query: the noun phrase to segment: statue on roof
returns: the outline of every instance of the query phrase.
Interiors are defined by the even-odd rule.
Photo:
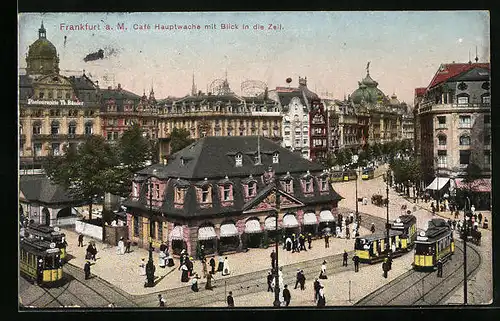
[[[367,74],[369,74],[369,70],[370,60],[367,64],[366,68]]]

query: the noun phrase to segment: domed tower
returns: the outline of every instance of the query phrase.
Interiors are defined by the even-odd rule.
[[[378,87],[378,82],[372,79],[369,73],[369,62],[367,68],[367,73],[366,77],[359,82],[358,83],[359,88],[354,91],[351,95],[352,100],[355,104],[359,104],[363,101],[369,104],[373,104],[382,103],[384,100],[385,95]]]
[[[42,21],[41,27],[39,30],[39,37],[34,43],[30,45],[26,59],[27,64],[26,73],[29,75],[42,75],[54,73],[59,73],[59,59],[56,48],[51,42],[46,39],[46,31],[44,27]]]

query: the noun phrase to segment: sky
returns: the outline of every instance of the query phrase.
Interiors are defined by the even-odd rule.
[[[231,88],[236,94],[242,94],[241,83],[248,80],[258,80],[266,83],[270,89],[280,86],[288,86],[285,79],[292,78],[291,87],[298,86],[298,77],[307,77],[307,87],[320,95],[341,99],[358,88],[358,81],[365,77],[367,63],[370,62],[370,76],[379,83],[379,88],[387,95],[396,94],[400,100],[413,104],[415,87],[426,87],[442,63],[463,62],[474,61],[477,52],[480,62],[490,62],[490,18],[488,11],[393,11],[317,12],[195,12],[135,13],[23,13],[18,15],[19,73],[27,66],[25,58],[30,44],[38,39],[38,30],[43,20],[48,40],[54,44],[59,55],[61,74],[71,75],[86,72],[94,81],[98,80],[101,88],[114,84],[138,94],[148,93],[152,86],[157,100],[168,96],[181,97],[191,92],[193,74],[198,91],[208,92],[214,80],[227,78]],[[104,49],[104,58],[86,62],[82,58],[100,49]],[[155,29],[156,24],[163,27],[200,25],[200,29]],[[95,30],[70,30],[70,25],[98,25]],[[239,29],[221,29],[222,24],[237,26]],[[122,24],[128,29],[119,31],[118,24]],[[264,30],[254,29],[255,24],[263,26]],[[269,29],[269,24],[278,26],[277,30]],[[217,29],[207,29],[204,25],[213,25]],[[150,26],[140,31],[137,26]],[[107,31],[106,24],[114,29]]]

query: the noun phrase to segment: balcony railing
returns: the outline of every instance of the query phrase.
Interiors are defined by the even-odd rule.
[[[491,103],[475,103],[459,104],[455,102],[456,103],[448,103],[446,104],[436,103],[432,101],[426,101],[421,104],[420,108],[420,112],[423,112],[428,111],[432,109],[439,109],[460,108],[465,108],[463,109],[472,108],[491,108]]]
[[[70,139],[79,140],[84,139],[91,135],[83,134],[35,134],[31,137],[33,141],[48,140],[65,140]]]

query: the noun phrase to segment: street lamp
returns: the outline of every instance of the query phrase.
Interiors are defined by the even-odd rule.
[[[278,252],[278,248],[279,248],[278,244],[279,240],[278,225],[278,219],[280,207],[280,196],[278,188],[278,179],[276,176],[275,181],[276,204],[276,208],[275,233],[275,251],[276,255],[275,274],[275,298],[273,304],[274,307],[278,307],[281,305],[279,297],[280,290],[279,285],[279,275]]]
[[[144,286],[147,287],[153,287],[154,285],[154,276],[155,268],[152,255],[153,251],[152,240],[151,221],[152,217],[152,196],[153,192],[152,185],[152,176],[150,176],[148,185],[149,187],[149,205],[150,225],[149,248],[148,250],[149,254],[148,263],[147,261],[146,268],[146,276],[147,280]]]
[[[391,172],[387,171],[386,178],[386,235],[387,239],[386,240],[386,246],[387,258],[389,261],[389,250],[390,252],[389,242],[390,238],[389,237],[390,224],[389,223],[389,179],[390,173]]]
[[[467,213],[469,213],[471,208],[471,205],[469,197],[466,197],[466,198],[468,202],[468,210],[464,209],[464,229],[463,234],[464,248],[463,252],[464,268],[464,278],[463,282],[464,282],[463,286],[464,290],[464,305],[467,305],[467,249],[466,251],[467,247],[468,225],[468,221],[469,217],[468,217]]]
[[[439,203],[440,197],[439,180],[439,161],[437,157],[435,158],[436,162],[436,171],[435,169],[437,183],[436,192],[437,196],[436,201],[436,211],[439,212]]]

